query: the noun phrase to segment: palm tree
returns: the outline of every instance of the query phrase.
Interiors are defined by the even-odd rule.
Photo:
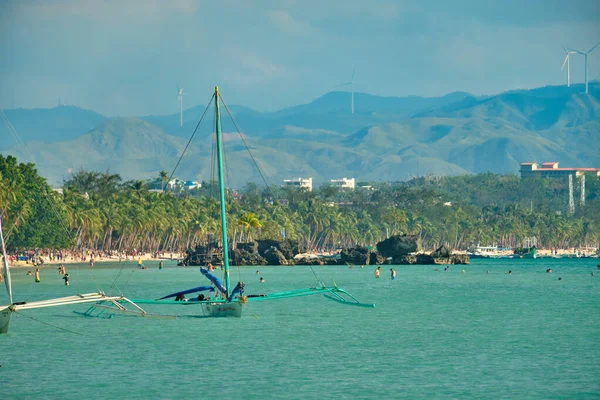
[[[237,223],[245,229],[246,233],[246,241],[252,241],[251,234],[251,230],[252,228],[256,229],[260,229],[262,227],[262,223],[258,219],[255,214],[250,212],[246,212],[238,219]]]
[[[164,191],[165,184],[168,180],[169,176],[166,170],[165,171],[164,169],[159,172],[159,178],[161,182],[161,189],[163,193]]]

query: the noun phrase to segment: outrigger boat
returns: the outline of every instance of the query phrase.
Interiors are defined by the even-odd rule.
[[[230,279],[229,251],[228,246],[226,219],[222,140],[220,110],[219,100],[227,108],[216,87],[208,108],[214,99],[215,117],[216,148],[219,184],[219,193],[223,254],[224,284],[206,268],[200,268],[200,272],[212,283],[207,286],[201,286],[172,293],[156,300],[140,299],[133,300],[135,304],[172,305],[196,305],[202,308],[202,317],[242,317],[244,305],[249,302],[254,302],[314,295],[323,295],[327,298],[343,304],[372,308],[376,305],[362,303],[350,294],[336,285],[328,287],[320,281],[318,286],[268,294],[244,294],[244,283],[240,282],[232,289]],[[187,293],[213,292],[213,297],[205,300],[203,293],[194,299],[182,300]],[[94,312],[94,305],[89,310],[90,314]]]
[[[8,261],[2,229],[2,221],[0,215],[0,240],[2,248],[3,262],[3,274],[10,305],[0,306],[0,333],[7,333],[12,315],[23,310],[61,306],[85,303],[96,303],[94,307],[105,308],[110,308],[112,313],[127,314],[142,316],[154,316],[156,315],[146,313],[143,309],[124,296],[109,296],[101,291],[94,293],[78,294],[71,296],[28,302],[23,301],[15,302],[13,300],[12,286],[10,268]],[[128,304],[132,309],[127,308]]]

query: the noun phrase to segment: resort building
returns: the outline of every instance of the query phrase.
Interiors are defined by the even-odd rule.
[[[332,186],[337,187],[340,189],[348,189],[353,190],[355,187],[355,178],[352,178],[348,179],[344,177],[345,178],[338,179],[334,179],[330,180],[331,187]]]
[[[312,191],[312,177],[310,178],[301,178],[300,176],[300,178],[284,180],[283,182],[283,186],[286,187],[297,187],[307,189],[308,191]]]
[[[192,190],[197,188],[201,188],[202,184],[196,181],[187,180],[189,181],[186,181],[184,185],[183,184],[184,189],[188,190]]]
[[[163,181],[159,179],[156,179],[152,181],[147,182],[148,189],[152,192],[171,191],[177,192],[181,191],[184,187],[186,181],[176,178],[174,178],[169,181]]]
[[[520,172],[522,178],[537,176],[544,178],[549,177],[565,177],[572,175],[578,177],[584,174],[593,174],[600,177],[600,168],[559,168],[559,162],[544,162],[539,168],[537,163],[529,162],[525,162],[521,163]]]

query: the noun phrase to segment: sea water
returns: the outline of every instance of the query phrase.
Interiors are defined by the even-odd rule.
[[[520,259],[516,260],[473,260],[471,265],[450,267],[420,266],[395,266],[398,279],[391,281],[388,266],[383,266],[381,278],[374,279],[374,266],[335,266],[313,267],[315,274],[327,284],[336,283],[364,302],[377,304],[373,309],[345,306],[319,296],[250,303],[241,319],[176,318],[162,319],[123,316],[107,319],[78,316],[88,308],[86,304],[24,311],[13,317],[8,335],[0,335],[0,399],[58,398],[63,399],[180,399],[187,398],[292,399],[503,398],[507,399],[596,398],[600,395],[598,372],[600,365],[600,271],[595,277],[597,259]],[[98,287],[113,295],[121,291],[131,298],[153,298],[206,283],[196,267],[177,267],[169,261],[161,271],[157,262],[147,262],[148,270],[138,269],[133,263],[89,266],[67,266],[71,283],[67,288],[54,267],[42,269],[42,282],[37,284],[22,268],[13,270],[15,301],[42,299],[95,291]],[[232,282],[245,281],[247,293],[263,293],[312,286],[316,280],[309,266],[288,267],[258,267],[232,268]],[[147,306],[149,312],[194,315],[194,306]]]

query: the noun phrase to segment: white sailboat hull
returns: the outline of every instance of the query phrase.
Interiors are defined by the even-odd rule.
[[[240,318],[242,315],[243,304],[240,302],[231,302],[229,303],[208,303],[202,304],[203,312],[204,316],[209,317],[233,317]]]
[[[12,311],[9,307],[5,307],[5,308],[0,309],[0,333],[7,333],[8,331],[10,320],[12,315]]]

